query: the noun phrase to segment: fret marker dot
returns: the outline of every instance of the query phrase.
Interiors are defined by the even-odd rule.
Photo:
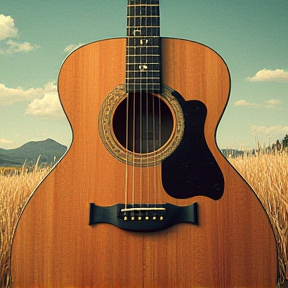
[[[140,39],[140,43],[141,45],[146,44],[148,44],[149,40],[147,39]]]
[[[139,65],[139,70],[142,71],[147,71],[148,70],[148,66],[145,64],[141,65]]]

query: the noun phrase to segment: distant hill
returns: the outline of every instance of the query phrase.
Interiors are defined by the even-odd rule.
[[[50,164],[58,161],[63,155],[67,151],[67,147],[49,138],[43,141],[32,141],[25,144],[15,149],[4,149],[0,148],[0,166],[4,167],[17,166],[22,166],[25,161],[27,166],[34,166],[40,154],[39,165]],[[243,156],[243,152],[235,149],[221,149],[222,154],[226,157],[232,157]]]
[[[43,141],[32,141],[25,144],[18,148],[14,149],[4,149],[0,148],[0,166],[4,166],[8,167],[13,166],[22,166],[26,159],[27,166],[34,166],[40,154],[41,156],[39,161],[39,165],[44,164],[49,164],[54,163],[54,157],[57,162],[66,151],[67,147],[51,139],[47,139]]]

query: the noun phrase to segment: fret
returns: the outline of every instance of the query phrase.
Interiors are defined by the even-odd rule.
[[[139,77],[144,76],[144,72],[146,76],[149,75],[155,74],[160,72],[160,67],[159,63],[157,64],[152,64],[154,65],[149,64],[145,64],[141,65],[138,64],[134,66],[131,66],[134,64],[126,64],[127,71],[126,72],[127,75],[138,75]],[[131,67],[128,67],[129,66]]]
[[[160,65],[159,60],[160,59],[155,59],[154,61],[156,62],[148,61],[141,61],[141,58],[140,61],[127,61],[126,64],[127,69],[132,70],[144,70],[148,71],[152,70],[158,70]],[[143,60],[145,60],[144,58]],[[158,68],[157,66],[158,64]],[[156,66],[156,69],[155,68]]]
[[[139,78],[134,77],[136,78],[125,78],[128,80],[127,83],[128,84],[152,84],[156,82],[154,81],[158,82],[160,78],[159,77],[151,78],[153,77]]]
[[[126,90],[129,92],[148,91],[152,91],[156,93],[161,91],[161,87],[160,83],[156,83],[150,84],[152,83],[144,84],[133,84],[127,83],[126,86]]]
[[[137,27],[133,28],[129,27],[127,29],[127,34],[128,38],[130,36],[137,38],[141,37],[142,38],[146,36],[153,37],[159,37],[160,31],[160,27],[155,26],[153,27]]]
[[[158,48],[154,50],[150,49],[138,48],[129,48],[131,49],[127,50],[126,57],[139,56],[151,56],[160,57],[159,51],[160,52]]]
[[[155,75],[157,70],[159,74],[160,69],[160,65],[159,63],[155,64],[155,63],[153,64],[136,64],[138,65],[131,64],[127,64],[126,67],[126,74],[129,75],[136,75],[140,77],[148,76],[146,75],[153,72]]]
[[[156,20],[160,20],[160,16],[156,14],[154,15],[142,15],[138,16],[132,15],[127,15],[127,24],[130,19],[132,21],[134,19],[142,17],[147,20],[149,19],[151,20],[155,19]]]
[[[160,26],[158,25],[153,25],[147,26],[149,25],[144,26],[146,25],[142,26],[136,25],[137,26],[131,25],[126,27],[128,28],[127,29],[135,30],[136,29],[141,29],[139,30],[146,29],[151,29],[155,28],[160,29]]]
[[[145,36],[127,36],[127,38],[134,39],[139,39],[142,40],[140,39],[144,40],[142,41],[147,40],[147,37]],[[149,39],[151,38],[151,39],[155,38],[156,39],[160,37],[155,35],[150,35],[148,39]],[[142,46],[143,44],[142,42],[142,44],[139,42]]]
[[[148,55],[141,55],[143,56],[136,55],[132,55],[126,56],[126,64],[139,64],[146,63],[144,64],[155,63],[160,63],[160,59],[159,55],[150,55],[146,54]]]
[[[160,57],[160,55],[158,54],[153,53],[153,54],[142,53],[141,55],[141,53],[129,54],[127,52],[126,57],[136,57],[134,56],[140,57],[144,57],[148,56],[155,57]]]
[[[128,64],[132,63],[133,64],[152,63],[159,63],[159,56],[153,55],[144,55],[140,56],[138,55],[134,55],[132,56],[126,56],[126,63]]]
[[[127,37],[126,44],[127,42],[127,46],[139,47],[140,48],[155,46],[159,47],[160,43],[160,41],[159,37]]]
[[[141,26],[159,26],[160,21],[160,17],[158,15],[156,16],[153,15],[153,16],[140,17],[128,16],[127,22],[127,26],[133,27],[134,26],[138,27]]]
[[[159,7],[158,5],[148,6],[147,5],[141,6],[137,5],[132,8],[131,7],[129,8],[128,6],[128,16],[148,16],[159,15]]]
[[[126,73],[130,72],[131,74],[132,72],[135,73],[140,72],[135,70],[136,69],[127,69]],[[157,73],[155,72],[159,73],[161,71],[158,69],[151,70],[153,69],[149,70],[150,71],[144,73],[148,73],[150,72]]]
[[[156,83],[152,82],[154,83],[125,83],[127,84],[125,85],[129,87],[129,91],[132,91],[147,90],[145,91],[150,90],[148,87],[154,87],[151,89],[158,87],[160,88],[161,84],[160,83]]]
[[[140,79],[147,78],[160,79],[161,73],[160,75],[160,70],[155,70],[146,72],[134,71],[134,70],[132,71],[128,70],[130,71],[126,71],[126,79]]]
[[[127,69],[130,70],[138,71],[139,70],[145,70],[149,71],[154,70],[159,70],[160,66],[160,63],[126,63]]]
[[[160,82],[160,75],[153,77],[128,77],[128,76],[124,79],[126,79],[126,83],[133,84],[133,83],[138,84],[143,84],[148,83],[153,84],[153,83],[155,84],[159,82]]]
[[[158,46],[133,46],[131,45],[126,47],[126,55],[140,55],[144,54],[153,55],[159,55],[160,57],[160,47]]]
[[[126,83],[129,84],[143,84],[147,83],[149,84],[158,83],[160,81],[160,77],[144,77],[146,78],[142,77],[143,78],[133,77],[135,78],[126,77],[125,80],[126,78]]]
[[[143,6],[145,7],[150,6],[157,6],[158,8],[158,5],[156,4],[128,4],[127,7]]]
[[[158,18],[159,20],[160,16],[157,14],[153,15],[143,15],[138,16],[140,19],[140,16],[142,17],[146,17],[143,19]],[[127,15],[127,21],[128,19],[133,20],[131,19],[136,18],[136,16],[134,15]]]
[[[141,5],[141,4],[145,5],[154,4],[158,4],[159,6],[159,0],[129,0],[128,3],[128,5]]]

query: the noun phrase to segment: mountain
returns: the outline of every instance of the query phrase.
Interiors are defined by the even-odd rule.
[[[4,149],[0,148],[0,166],[4,167],[17,166],[22,166],[26,159],[26,165],[33,167],[38,159],[39,155],[41,155],[38,165],[49,165],[59,160],[67,150],[67,147],[49,138],[43,141],[32,141],[25,144],[15,149]],[[225,157],[235,157],[243,155],[243,151],[232,149],[222,149],[221,151]]]
[[[25,144],[15,149],[0,149],[0,166],[22,166],[25,161],[27,166],[34,166],[40,154],[41,156],[38,164],[43,165],[47,164],[49,165],[59,160],[62,156],[67,150],[67,147],[51,139],[47,139],[43,141],[32,141]]]

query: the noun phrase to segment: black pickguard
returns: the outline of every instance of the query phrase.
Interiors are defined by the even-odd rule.
[[[207,109],[204,103],[197,100],[185,101],[181,95],[174,91],[173,96],[177,99],[181,106],[183,111],[185,122],[185,128],[183,137],[180,144],[174,152],[162,162],[162,181],[165,191],[171,196],[175,198],[182,199],[200,195],[208,197],[212,199],[217,200],[222,197],[224,188],[224,180],[222,172],[207,145],[204,134],[204,125],[207,113]]]

